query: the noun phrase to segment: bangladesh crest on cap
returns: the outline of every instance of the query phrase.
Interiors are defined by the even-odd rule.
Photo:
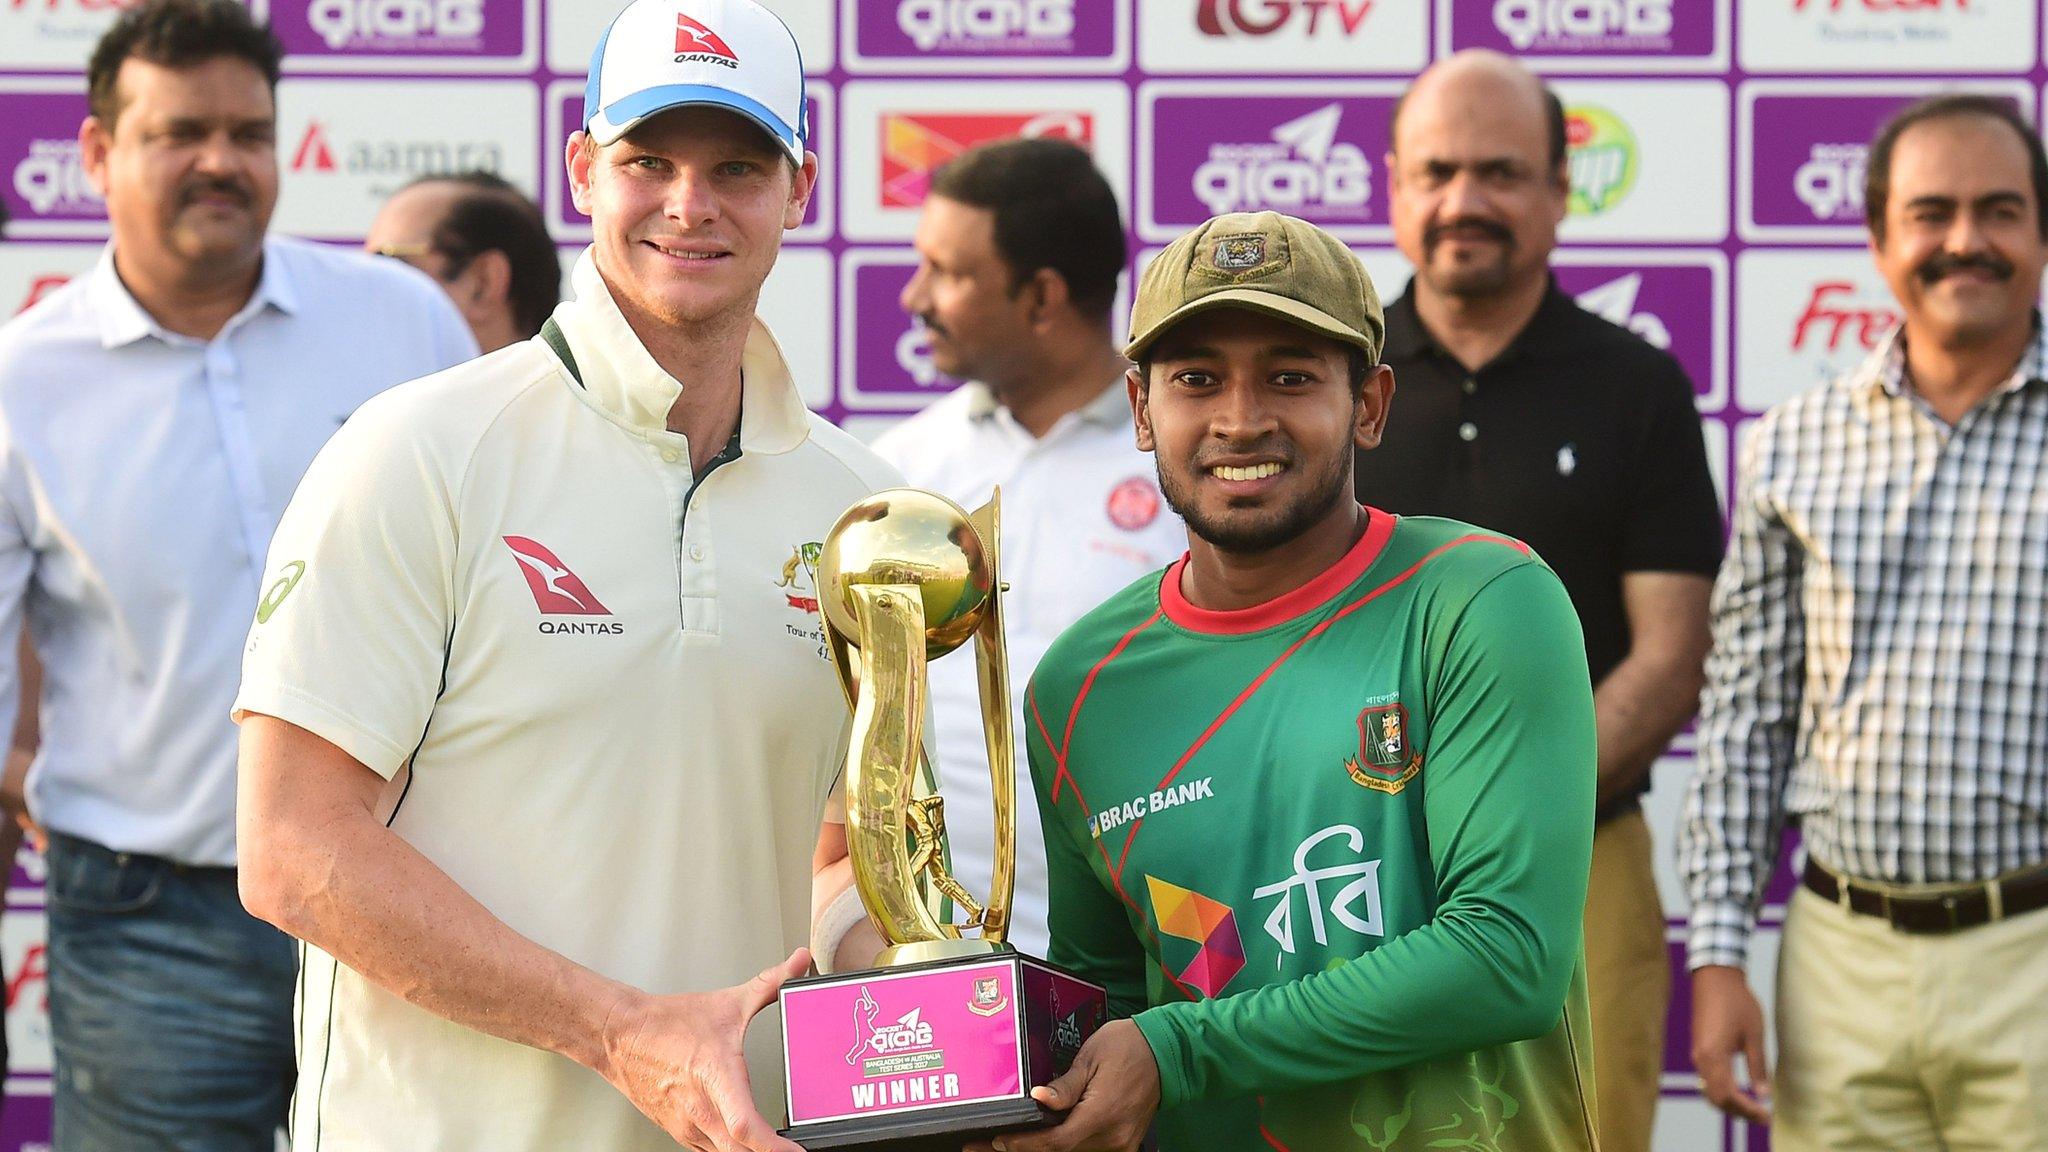
[[[1211,261],[1221,271],[1241,271],[1257,267],[1265,261],[1266,243],[1262,234],[1240,234],[1216,238]]]
[[[1345,761],[1347,773],[1355,783],[1372,790],[1396,795],[1419,771],[1422,757],[1411,749],[1405,707],[1397,701],[1365,708],[1358,715],[1359,746],[1357,755]]]

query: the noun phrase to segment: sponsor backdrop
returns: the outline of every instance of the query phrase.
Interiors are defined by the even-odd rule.
[[[1431,60],[1469,46],[1516,53],[1552,79],[1568,106],[1573,196],[1558,279],[1588,307],[1674,353],[1694,379],[1710,457],[1725,485],[1736,436],[1764,408],[1850,365],[1895,319],[1894,307],[1861,246],[1865,144],[1890,110],[1924,92],[1961,85],[2003,94],[2034,115],[2044,83],[2042,0],[769,0],[795,28],[812,81],[811,116],[825,171],[820,193],[762,299],[813,405],[866,436],[953,386],[933,370],[922,333],[895,305],[914,260],[906,246],[933,168],[976,142],[1017,133],[1062,135],[1090,147],[1125,199],[1135,252],[1146,255],[1212,212],[1275,207],[1322,223],[1354,244],[1388,297],[1408,275],[1389,242],[1384,164],[1390,110],[1406,79]],[[343,244],[359,237],[384,196],[415,175],[476,167],[496,170],[540,200],[567,254],[588,237],[588,222],[569,204],[560,164],[563,136],[580,119],[583,70],[596,34],[620,0],[253,0],[289,49],[280,90],[281,230]],[[14,222],[0,251],[0,316],[13,314],[91,263],[105,234],[103,206],[80,172],[74,134],[85,109],[81,65],[119,0],[3,0],[0,12],[0,197]],[[0,1152],[43,1147],[47,1137],[50,1056],[45,1013],[39,860],[24,852],[6,897],[4,956],[12,1068]],[[1689,1003],[1678,982],[1657,1147],[1676,1150],[1759,1149],[1765,1136],[1722,1121],[1699,1100],[1687,1064]],[[1691,753],[1683,743],[1659,769],[1652,805],[1676,964],[1683,904],[1667,853]],[[1767,991],[1776,947],[1768,931],[1753,965]]]

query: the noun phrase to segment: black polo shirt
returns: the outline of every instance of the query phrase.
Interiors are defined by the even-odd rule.
[[[1621,575],[1634,570],[1715,574],[1722,554],[1722,526],[1690,382],[1676,360],[1629,332],[1583,309],[1553,283],[1528,325],[1494,361],[1470,372],[1426,332],[1416,313],[1412,286],[1386,310],[1385,362],[1394,368],[1396,392],[1382,446],[1358,454],[1357,489],[1361,501],[1391,512],[1448,516],[1509,534],[1529,543],[1561,577],[1582,621],[1591,678],[1596,685],[1626,655],[1630,642],[1621,589]]]

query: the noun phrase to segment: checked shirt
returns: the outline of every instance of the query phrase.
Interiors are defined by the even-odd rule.
[[[2037,319],[2037,337],[2010,380],[1950,428],[1906,385],[1903,334],[1896,331],[1852,374],[1776,407],[1757,423],[1744,453],[1728,553],[1713,594],[1714,639],[1699,723],[1697,770],[1685,808],[1679,852],[1692,903],[1690,964],[1740,965],[1787,817],[1799,821],[1808,850],[1826,866],[1861,880],[1902,885],[1969,883],[2048,859],[2048,536],[2048,386]]]

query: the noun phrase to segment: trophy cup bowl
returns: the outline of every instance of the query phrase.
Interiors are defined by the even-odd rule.
[[[828,646],[853,716],[845,774],[848,850],[859,896],[887,944],[874,969],[794,980],[783,987],[785,1066],[791,1125],[783,1134],[808,1149],[883,1148],[904,1152],[951,1150],[993,1132],[1045,1123],[1049,1116],[1028,1094],[1063,1071],[1106,1013],[1105,990],[1016,952],[1006,942],[1015,873],[1015,756],[998,564],[999,496],[972,514],[936,493],[906,488],[878,492],[849,507],[821,545],[816,582]],[[947,871],[943,813],[923,740],[927,663],[974,641],[995,816],[992,888],[985,903],[976,901]]]

